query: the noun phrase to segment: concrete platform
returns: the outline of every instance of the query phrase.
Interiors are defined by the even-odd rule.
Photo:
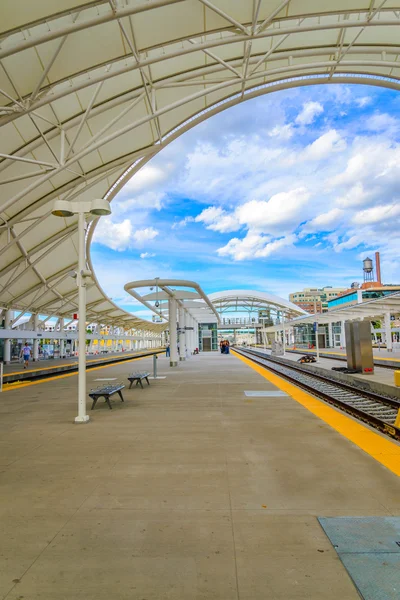
[[[140,389],[124,390],[125,403],[115,400],[112,411],[100,401],[87,425],[75,425],[77,375],[8,390],[0,396],[0,546],[0,598],[11,600],[264,600],[360,600],[355,587],[316,517],[328,516],[400,516],[400,478],[289,396],[246,397],[245,391],[279,391],[273,385],[233,355],[214,353],[195,356],[171,370],[165,357],[158,359],[159,374],[168,376]],[[150,368],[151,358],[144,358],[137,363],[121,364],[88,371],[88,389],[99,384],[96,379],[125,379],[130,370]],[[392,441],[393,454],[400,453],[400,446]]]
[[[4,375],[3,379],[4,383],[27,380],[37,377],[52,375],[56,375],[59,373],[74,371],[78,368],[78,356],[75,356],[62,359],[53,359],[30,362],[28,368],[24,369],[23,363],[12,363],[8,365],[4,365]],[[142,350],[129,352],[107,353],[99,355],[87,355],[87,366],[103,365],[113,361],[125,361],[132,358],[153,354],[159,350],[154,349],[152,350]]]
[[[394,371],[383,367],[375,366],[373,374],[350,374],[332,371],[332,367],[342,367],[347,366],[342,362],[333,358],[320,358],[318,363],[306,363],[302,365],[305,369],[315,373],[328,371],[329,375],[339,380],[353,384],[354,383],[361,389],[370,390],[379,394],[383,394],[400,399],[400,387],[395,386],[394,381]],[[286,352],[285,355],[278,358],[292,362],[297,362],[301,354],[300,355],[290,352]],[[271,350],[265,350],[266,355],[271,355]],[[257,352],[264,352],[263,348],[257,348]]]

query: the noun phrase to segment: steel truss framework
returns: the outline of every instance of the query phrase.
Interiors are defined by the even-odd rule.
[[[63,0],[64,11],[55,13],[52,0],[35,3],[24,0],[26,10],[15,10],[13,0],[3,0],[0,10],[2,32],[0,36],[0,306],[67,317],[77,309],[77,289],[67,273],[77,267],[77,223],[74,218],[56,219],[50,213],[54,199],[81,201],[98,197],[112,198],[135,173],[171,141],[208,117],[254,96],[301,85],[343,82],[366,83],[399,89],[399,48],[400,0],[339,0],[332,2],[317,0],[136,0]],[[164,326],[145,322],[120,309],[105,295],[94,274],[88,289],[88,320],[158,331]],[[96,220],[90,223],[87,238],[89,265],[91,269],[90,244],[96,224]]]
[[[374,320],[389,314],[400,315],[400,293],[393,293],[384,297],[367,301],[347,307],[340,308],[333,310],[321,314],[311,315],[306,314],[285,323],[286,328],[307,323],[310,324],[317,322],[320,324],[335,323],[342,321],[361,320]],[[282,331],[282,324],[277,324],[272,326],[265,328],[266,332]]]
[[[307,315],[305,311],[296,305],[282,298],[268,293],[252,290],[229,290],[213,293],[208,296],[210,300],[220,314],[235,312],[241,312],[268,311],[272,313],[275,317],[285,315],[286,319],[300,316]]]

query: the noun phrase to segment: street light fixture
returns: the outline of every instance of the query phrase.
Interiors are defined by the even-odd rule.
[[[89,417],[86,413],[86,278],[90,276],[90,272],[86,268],[85,240],[86,222],[86,215],[97,217],[111,214],[111,209],[108,201],[104,199],[95,199],[92,201],[85,201],[80,203],[61,200],[55,201],[52,212],[54,216],[67,218],[78,214],[78,270],[76,274],[76,279],[79,295],[78,305],[79,323],[79,335],[78,339],[79,345],[78,379],[78,416],[74,418],[76,423],[85,423],[89,421]]]

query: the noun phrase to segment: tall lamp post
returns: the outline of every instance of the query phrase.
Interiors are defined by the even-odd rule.
[[[86,201],[78,203],[61,200],[57,200],[54,204],[52,212],[54,216],[67,218],[78,214],[78,270],[76,276],[76,280],[78,289],[79,335],[78,339],[79,345],[78,380],[78,414],[75,418],[75,423],[87,423],[90,417],[86,413],[86,278],[90,276],[91,272],[86,269],[85,233],[86,229],[86,216],[91,215],[97,217],[111,214],[110,206],[108,201],[103,199],[95,199],[92,201]]]

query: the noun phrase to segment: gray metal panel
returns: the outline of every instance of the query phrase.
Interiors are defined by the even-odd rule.
[[[342,562],[356,586],[359,593],[364,600],[399,600],[400,593],[400,517],[339,517],[337,518],[318,518],[319,522],[335,548]]]
[[[354,346],[354,323],[350,321],[345,321],[345,339],[347,359],[347,367],[350,369],[355,369],[356,367],[355,349]]]
[[[357,321],[353,323],[354,327],[354,344],[356,364],[356,368],[364,374],[372,374],[374,371],[373,352],[372,348],[371,325],[369,321]]]

